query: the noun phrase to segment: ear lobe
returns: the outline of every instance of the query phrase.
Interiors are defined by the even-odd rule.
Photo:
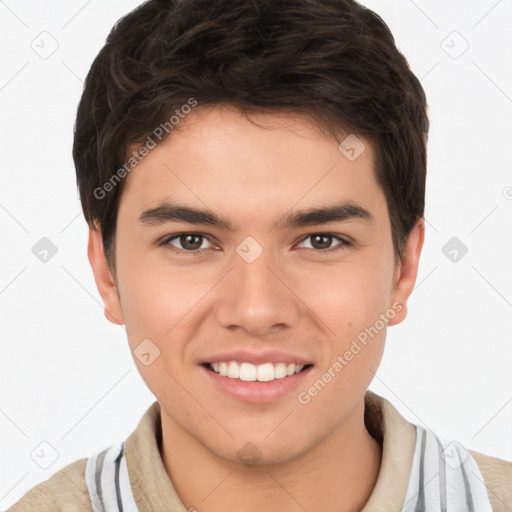
[[[394,325],[403,321],[407,315],[407,301],[414,288],[416,282],[420,257],[424,241],[425,231],[425,218],[421,217],[407,238],[407,242],[405,250],[399,266],[396,270],[397,277],[395,277],[390,304],[399,303],[403,307],[396,316],[388,322],[388,326]]]
[[[89,226],[88,251],[88,257],[94,276],[97,288],[104,302],[104,314],[109,322],[119,325],[124,325],[124,319],[117,288],[104,253],[103,243],[100,229],[95,230]]]

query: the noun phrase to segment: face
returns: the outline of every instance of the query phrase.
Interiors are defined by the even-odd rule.
[[[115,288],[104,259],[99,234],[91,230],[89,253],[98,287],[105,302],[107,319],[126,324],[129,344],[142,377],[162,407],[162,423],[187,434],[217,456],[232,461],[247,459],[263,462],[283,462],[309,450],[340,430],[361,403],[382,355],[387,326],[401,322],[406,314],[406,301],[413,288],[423,237],[422,223],[413,231],[401,266],[395,266],[390,221],[385,198],[374,177],[372,144],[360,137],[366,148],[354,161],[312,125],[297,117],[266,114],[250,115],[257,125],[232,108],[218,106],[193,110],[165,142],[153,149],[132,171],[120,201],[116,237],[116,270],[119,289]],[[206,216],[186,209],[206,210]]]

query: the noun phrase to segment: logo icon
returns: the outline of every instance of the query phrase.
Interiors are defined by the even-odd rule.
[[[152,364],[161,354],[160,350],[156,344],[149,339],[145,339],[134,349],[133,353],[137,358],[143,365],[148,366]]]
[[[42,441],[31,453],[31,457],[37,465],[43,469],[48,469],[59,457],[59,453],[50,443],[46,441]]]
[[[364,152],[366,148],[364,143],[355,135],[351,134],[344,139],[338,146],[339,151],[350,161],[354,161]]]
[[[55,53],[59,47],[58,41],[47,31],[43,31],[32,41],[30,45],[32,49],[41,59],[45,60]]]
[[[442,250],[443,254],[453,263],[457,263],[465,256],[468,251],[468,247],[457,237],[453,237],[443,246]]]
[[[244,239],[237,247],[236,252],[248,263],[252,263],[262,254],[263,250],[262,246],[252,237],[250,236]]]
[[[455,60],[459,58],[462,54],[466,52],[469,47],[468,41],[457,31],[452,31],[441,43],[441,47],[447,54],[451,58]]]
[[[58,251],[57,247],[51,240],[46,237],[42,237],[32,248],[32,253],[43,263],[48,263]]]

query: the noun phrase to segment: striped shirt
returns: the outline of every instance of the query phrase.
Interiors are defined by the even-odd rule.
[[[406,420],[388,400],[368,390],[365,397],[365,425],[369,432],[382,446],[382,454],[378,476],[370,497],[361,512],[495,512],[512,512],[512,462],[465,449],[459,442],[442,439],[429,430]],[[145,412],[134,431],[123,441],[98,451],[94,456],[78,460],[60,469],[47,480],[28,490],[23,497],[10,508],[8,512],[100,512],[130,512],[138,510],[142,512],[187,512],[164,465],[162,454],[161,406],[156,400]],[[172,445],[165,450],[172,455]]]
[[[402,512],[493,512],[482,475],[476,462],[469,452],[458,442],[451,440],[442,440],[431,431],[416,424],[416,442],[409,482]],[[85,476],[94,512],[136,512],[137,508],[131,489],[124,449],[125,441],[108,448],[89,458],[86,468]]]
[[[112,511],[121,512],[137,512],[137,507],[132,493],[130,484],[127,464],[124,451],[125,443],[124,440],[122,443],[114,445],[94,455],[88,459],[85,472],[85,477],[90,497],[94,512],[108,512]]]
[[[477,463],[466,448],[456,441],[450,440],[442,440],[430,430],[415,424],[416,430],[416,441],[413,462],[408,487],[402,512],[493,512],[489,499],[483,477]]]

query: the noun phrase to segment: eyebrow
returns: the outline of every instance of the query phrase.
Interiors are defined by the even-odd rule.
[[[272,226],[282,228],[293,228],[353,220],[360,220],[371,222],[375,220],[373,215],[364,207],[352,201],[346,201],[325,207],[315,207],[295,212],[287,212]],[[145,210],[139,217],[139,221],[144,225],[157,226],[176,221],[180,221],[192,224],[207,225],[222,228],[229,231],[235,231],[230,220],[207,209],[202,209],[165,201],[156,207]]]

